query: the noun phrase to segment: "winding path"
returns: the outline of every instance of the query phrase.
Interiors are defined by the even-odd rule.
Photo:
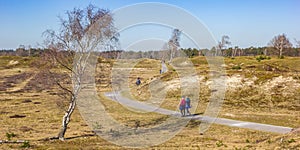
[[[229,126],[233,127],[237,127],[250,129],[268,132],[279,133],[283,134],[288,133],[294,128],[264,124],[251,122],[239,121],[230,119],[220,118],[214,118],[206,116],[198,115],[194,115],[196,116],[188,116],[184,118],[190,119],[199,120],[207,122],[212,123]],[[109,92],[104,95],[114,101],[118,102],[122,104],[130,107],[147,111],[155,112],[167,115],[177,116],[180,117],[180,113],[178,112],[165,109],[161,108],[148,104],[132,100],[129,99],[121,96],[120,92]]]

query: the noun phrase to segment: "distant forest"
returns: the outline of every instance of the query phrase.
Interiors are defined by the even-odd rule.
[[[199,49],[201,50],[194,48],[183,48],[179,49],[181,50],[189,57],[214,55],[215,56],[233,57],[244,56],[256,56],[260,55],[273,56],[278,56],[279,54],[278,50],[272,47],[255,47],[243,48],[233,47],[235,48],[230,47],[230,48],[218,50],[214,48],[210,49]],[[113,51],[109,51],[99,52],[99,56],[106,58],[117,59],[120,54],[124,55],[124,54],[132,56],[129,58],[158,58],[151,55],[159,55],[160,51],[148,51],[144,52],[140,51],[126,51],[126,52],[122,50],[111,50]],[[35,48],[18,48],[15,50],[0,50],[0,56],[20,56],[25,57],[29,56],[34,57],[38,57],[48,50],[47,49]],[[292,48],[287,48],[283,50],[283,55],[286,56],[295,57],[299,57],[300,55],[300,48],[290,47]]]

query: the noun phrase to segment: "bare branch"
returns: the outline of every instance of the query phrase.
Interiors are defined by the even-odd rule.
[[[275,48],[279,51],[279,57],[282,57],[283,53],[283,50],[289,48],[293,47],[292,46],[292,44],[286,36],[287,35],[283,34],[281,35],[275,36],[269,43],[268,45]]]
[[[77,96],[81,88],[82,84],[83,76],[86,70],[91,53],[96,49],[102,45],[109,44],[113,44],[117,43],[119,35],[116,32],[116,28],[114,27],[113,20],[112,16],[108,10],[100,9],[90,4],[86,9],[81,9],[75,8],[71,11],[66,11],[66,18],[60,17],[61,27],[58,33],[57,33],[52,30],[48,30],[44,32],[47,42],[49,49],[49,53],[52,57],[53,62],[58,64],[69,72],[70,78],[72,81],[72,85],[73,89],[65,88],[61,82],[56,82],[59,87],[68,94],[72,94],[69,100],[69,106],[63,118],[62,124],[62,128],[58,136],[59,138],[63,140],[71,115],[75,108]]]

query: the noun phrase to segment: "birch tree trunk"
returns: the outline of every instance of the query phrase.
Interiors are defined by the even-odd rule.
[[[69,102],[69,107],[68,109],[63,117],[62,122],[62,126],[60,131],[58,135],[59,140],[62,140],[63,142],[64,139],[68,124],[69,124],[71,116],[74,111],[76,104],[76,99],[73,95],[71,98],[70,104]]]
[[[112,15],[108,10],[96,8],[95,6],[90,5],[85,9],[75,9],[72,11],[67,11],[66,15],[67,15],[66,19],[61,18],[61,28],[58,33],[52,30],[47,30],[44,34],[47,38],[46,43],[48,43],[50,59],[55,62],[48,66],[56,65],[64,69],[69,73],[69,78],[72,82],[72,88],[67,86],[70,83],[63,83],[66,81],[58,81],[57,83],[61,89],[65,92],[66,95],[70,96],[68,99],[69,105],[62,119],[62,125],[57,137],[54,137],[61,140],[65,140],[65,134],[72,115],[75,109],[77,97],[79,93],[82,88],[81,81],[84,81],[83,75],[87,66],[90,55],[92,53],[96,50],[101,51],[106,44],[110,43],[109,45],[114,47],[118,42],[118,36],[117,29],[114,27]]]
[[[283,48],[281,46],[280,51],[279,58],[282,58],[282,50]]]

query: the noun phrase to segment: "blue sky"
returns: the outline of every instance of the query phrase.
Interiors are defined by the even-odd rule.
[[[179,0],[156,0],[152,2],[166,3],[180,7],[184,9],[199,19],[199,21],[207,27],[216,40],[220,39],[223,34],[229,36],[233,46],[247,47],[252,46],[264,46],[276,35],[285,33],[293,43],[295,38],[300,40],[300,8],[300,0],[191,0],[187,1]],[[113,10],[132,4],[151,1],[133,0],[45,0],[0,0],[0,16],[1,20],[0,29],[0,49],[14,49],[22,44],[28,46],[36,47],[38,43],[42,43],[43,39],[41,35],[47,29],[56,29],[60,26],[57,16],[63,16],[66,11],[78,7],[82,8],[86,6],[90,3],[102,8]],[[163,40],[170,37],[170,33],[166,32],[161,32]],[[186,47],[194,47],[187,41],[184,45]],[[135,36],[130,37],[128,33],[125,39],[136,38]],[[127,46],[131,43],[122,43]],[[141,28],[139,31],[143,31]]]

